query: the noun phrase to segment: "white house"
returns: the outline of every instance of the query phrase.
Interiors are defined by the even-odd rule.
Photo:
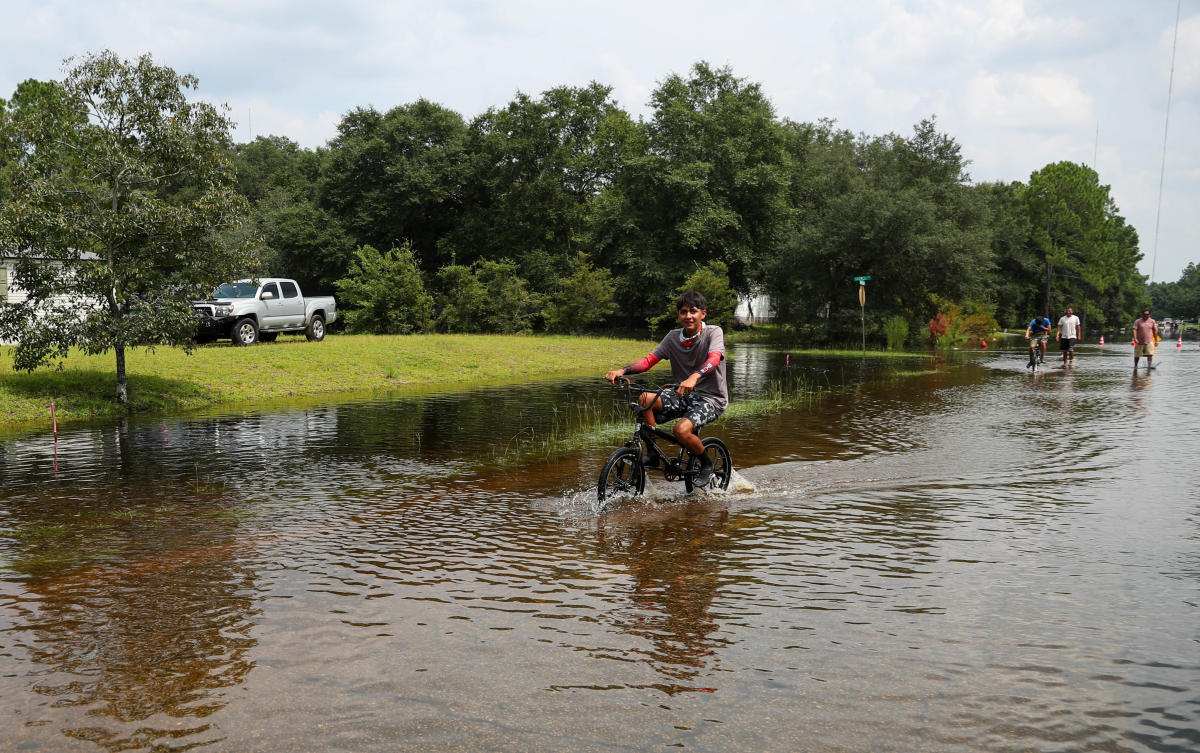
[[[26,294],[20,287],[16,272],[17,257],[9,255],[0,255],[0,305],[19,303],[24,302],[27,298]],[[54,301],[56,305],[62,304],[78,306],[81,316],[85,315],[87,308],[79,298],[65,295],[56,297]],[[85,252],[78,258],[85,259],[96,259],[100,257],[90,252]],[[15,343],[10,341],[0,340],[0,345],[10,345]],[[47,259],[47,263],[58,263],[58,261]]]
[[[739,323],[745,325],[761,324],[770,322],[774,320],[774,312],[771,298],[764,294],[751,294],[746,296],[739,295],[737,307],[735,311],[735,320]]]

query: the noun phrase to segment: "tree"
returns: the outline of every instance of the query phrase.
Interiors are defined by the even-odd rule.
[[[408,242],[424,270],[431,273],[448,260],[435,257],[440,238],[459,224],[463,176],[468,164],[463,145],[467,129],[460,114],[423,98],[381,113],[373,108],[356,108],[345,115],[338,127],[338,135],[330,142],[328,160],[324,163],[321,184],[321,205],[342,223],[356,244],[388,248]]]
[[[1009,326],[1023,327],[1041,306],[1042,297],[1040,293],[1043,270],[1041,261],[1031,242],[1031,231],[1028,211],[1024,198],[1025,184],[1018,182],[1005,183],[987,182],[974,187],[987,209],[991,249],[997,264],[992,286],[997,320]]]
[[[545,314],[547,329],[552,332],[562,332],[579,333],[615,311],[617,306],[613,300],[615,289],[610,271],[594,267],[584,253],[578,252],[571,263],[571,274],[559,280],[555,291],[550,295]]]
[[[262,241],[263,273],[270,275],[295,278],[304,290],[315,293],[324,293],[332,290],[336,282],[347,275],[354,256],[353,242],[340,222],[308,198],[296,198],[284,188],[274,188],[254,206],[251,217],[256,237]]]
[[[918,122],[911,136],[856,137],[825,122],[812,126],[792,126],[787,129],[787,145],[795,166],[792,197],[796,212],[790,238],[773,262],[764,284],[774,299],[779,318],[789,324],[810,326],[820,319],[820,339],[846,339],[859,333],[861,322],[853,277],[870,273],[875,326],[888,315],[899,314],[918,322],[934,314],[929,297],[935,293],[957,300],[986,298],[993,285],[995,264],[988,224],[988,204],[970,187],[959,145],[950,137],[937,131],[934,119]]]
[[[283,189],[290,197],[315,201],[317,197],[317,186],[324,152],[315,152],[303,149],[296,143],[282,136],[259,136],[252,142],[235,145],[232,149],[239,191],[254,205],[274,191]]]
[[[490,109],[472,121],[466,146],[471,166],[464,181],[462,223],[442,240],[441,255],[465,264],[481,259],[511,258],[533,291],[545,294],[553,290],[577,251],[585,244],[595,201],[621,170],[638,141],[631,118],[610,99],[611,88],[594,83],[584,87],[556,87],[535,98],[520,92],[504,109]]]
[[[248,242],[229,244],[218,235],[240,223],[247,205],[234,189],[234,174],[227,147],[231,122],[213,105],[188,101],[184,90],[197,88],[198,79],[155,64],[149,55],[127,62],[106,51],[81,58],[60,84],[62,95],[45,99],[16,125],[26,147],[11,170],[15,192],[6,199],[0,218],[0,244],[17,257],[18,284],[29,295],[26,303],[4,307],[0,322],[0,335],[19,341],[14,356],[16,369],[32,370],[77,345],[89,353],[115,352],[117,402],[128,402],[125,353],[128,346],[164,344],[190,347],[194,326],[190,301],[255,265]]]
[[[420,271],[411,248],[406,246],[383,253],[370,246],[364,246],[356,251],[347,277],[337,281],[349,331],[388,334],[409,334],[426,330],[431,325],[433,298],[425,290]]]
[[[783,136],[770,103],[758,85],[737,77],[727,68],[714,68],[703,62],[695,64],[687,78],[672,74],[652,93],[653,117],[646,128],[647,152],[629,161],[597,219],[594,247],[604,249],[605,260],[621,279],[619,294],[625,308],[648,320],[659,315],[662,291],[677,287],[695,264],[722,261],[735,290],[747,293],[761,274],[763,261],[772,259],[785,236],[790,212],[787,201],[788,171]]]
[[[1107,186],[1100,184],[1098,174],[1087,166],[1069,162],[1057,162],[1032,173],[1025,195],[1032,231],[1032,243],[1044,268],[1041,314],[1056,311],[1069,303],[1078,309],[1086,327],[1103,327],[1107,322],[1131,318],[1144,295],[1144,277],[1137,273],[1136,265],[1141,258],[1136,233],[1118,213]]]
[[[1149,283],[1148,292],[1156,316],[1196,320],[1200,315],[1200,266],[1194,263],[1189,263],[1182,273],[1178,281],[1165,283]]]

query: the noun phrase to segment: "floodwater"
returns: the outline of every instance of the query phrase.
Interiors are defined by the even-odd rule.
[[[1193,340],[1180,349],[1165,341],[1154,372],[1133,374],[1128,346],[1086,347],[1073,368],[1028,373],[1018,352],[891,360],[807,360],[764,349],[736,349],[729,370],[736,400],[797,378],[821,391],[820,399],[725,421],[710,432],[728,442],[739,476],[730,492],[683,497],[681,485],[659,481],[650,500],[620,500],[601,510],[589,490],[616,438],[593,439],[595,416],[618,397],[597,379],[244,415],[137,421],[62,431],[0,439],[0,751],[897,751],[1195,751],[1200,749],[1200,407],[1200,351]]]

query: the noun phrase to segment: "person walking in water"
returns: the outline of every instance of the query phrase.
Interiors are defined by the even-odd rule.
[[[1151,318],[1151,310],[1148,308],[1143,310],[1142,316],[1135,320],[1133,327],[1134,335],[1134,370],[1138,368],[1140,356],[1146,356],[1148,370],[1153,368],[1152,361],[1156,351],[1156,346],[1159,329],[1156,321]]]
[[[1075,345],[1082,336],[1081,322],[1078,317],[1074,314],[1073,307],[1067,307],[1065,315],[1058,321],[1056,338],[1058,339],[1064,365],[1073,364]]]

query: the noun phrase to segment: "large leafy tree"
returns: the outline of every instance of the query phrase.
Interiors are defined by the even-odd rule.
[[[578,334],[602,320],[617,309],[613,299],[615,288],[611,274],[608,270],[595,267],[581,251],[571,261],[568,274],[559,278],[557,286],[548,297],[545,310],[546,328],[552,332],[566,332]]]
[[[488,110],[472,122],[467,143],[471,166],[463,187],[464,210],[461,224],[443,240],[443,255],[464,264],[483,258],[511,258],[534,291],[545,293],[555,290],[561,277],[568,275],[574,255],[588,245],[586,235],[596,200],[638,149],[638,132],[630,117],[611,100],[611,88],[594,83],[584,87],[556,87],[536,98],[520,92],[505,108]]]
[[[467,165],[464,149],[466,126],[459,113],[423,99],[381,113],[372,107],[351,110],[339,124],[337,136],[330,142],[321,185],[321,205],[342,223],[356,244],[385,248],[398,247],[407,242],[427,273],[443,265],[435,254],[439,239],[459,224],[461,186]]]
[[[277,136],[260,136],[251,142],[233,147],[238,189],[253,205],[248,228],[253,238],[261,244],[262,272],[270,276],[284,276],[296,279],[304,291],[311,293],[327,293],[332,291],[336,281],[345,276],[353,258],[354,243],[342,223],[319,203],[318,191],[323,165],[330,158],[327,150],[308,151],[286,138]]]
[[[1095,327],[1131,316],[1144,294],[1144,277],[1138,274],[1136,266],[1141,257],[1136,233],[1120,216],[1107,186],[1101,184],[1097,173],[1086,165],[1059,161],[1032,173],[1025,196],[1032,232],[1032,245],[1043,266],[1042,312],[1054,312],[1073,304]]]
[[[1042,264],[1030,241],[1031,235],[1028,213],[1024,201],[1025,184],[1018,182],[1005,183],[990,182],[976,185],[973,189],[987,209],[992,251],[997,264],[993,285],[996,318],[1001,324],[1022,328],[1041,307],[1040,282],[1042,278]]]
[[[169,344],[190,347],[194,324],[189,302],[255,265],[245,236],[225,232],[239,225],[247,206],[236,190],[228,148],[229,120],[213,105],[189,101],[185,91],[197,87],[197,79],[155,64],[149,54],[128,62],[107,51],[85,56],[71,67],[53,95],[44,97],[5,126],[16,133],[21,152],[7,166],[13,186],[0,214],[0,241],[6,253],[17,257],[17,280],[28,299],[0,310],[0,336],[16,340],[15,367],[31,370],[78,346],[90,353],[115,352],[117,400],[127,402],[126,349],[133,345]]]
[[[410,334],[424,331],[431,326],[434,299],[426,292],[420,271],[411,249],[407,246],[384,253],[365,245],[356,251],[346,278],[336,281],[345,310],[348,330],[355,333]]]
[[[660,314],[662,293],[676,288],[695,268],[713,261],[724,262],[735,290],[747,293],[785,236],[789,217],[787,151],[772,106],[759,85],[735,76],[729,68],[715,68],[702,62],[695,65],[688,76],[672,75],[662,82],[650,98],[655,113],[646,127],[647,149],[644,155],[631,160],[604,205],[596,226],[598,243],[621,279],[619,295],[628,310],[645,320]]]

